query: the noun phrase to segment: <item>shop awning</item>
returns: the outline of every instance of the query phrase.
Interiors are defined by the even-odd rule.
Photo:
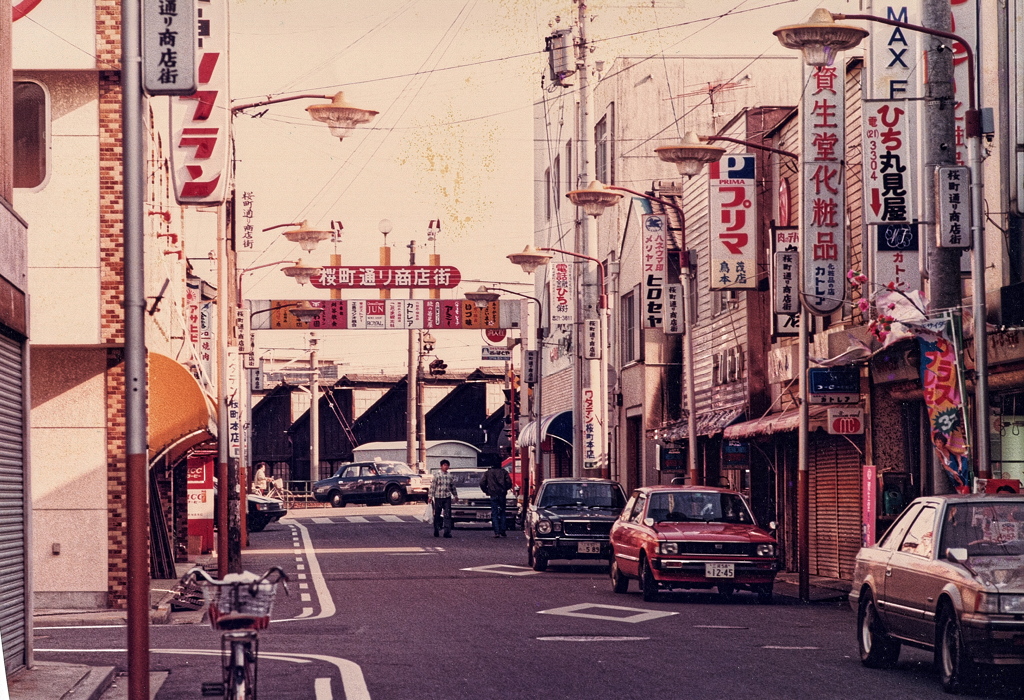
[[[710,436],[721,432],[745,412],[745,407],[735,407],[733,408],[707,412],[698,416],[696,420],[696,432],[698,436]],[[648,431],[648,436],[654,439],[672,442],[687,440],[689,436],[687,420],[683,419],[669,424],[655,430]]]
[[[563,411],[563,412],[548,414],[542,418],[541,427],[543,438],[552,437],[558,438],[569,444],[572,444],[572,411]],[[535,445],[537,432],[536,423],[532,421],[521,425],[517,438],[517,447],[531,447]]]
[[[193,446],[211,438],[216,432],[216,416],[201,388],[191,373],[183,366],[171,358],[152,352],[148,355],[148,432],[149,454],[156,456],[164,454],[172,447],[176,453],[182,445]]]
[[[787,411],[768,415],[760,418],[729,426],[724,431],[724,437],[728,439],[741,439],[784,432],[796,431],[799,427],[800,419],[799,409],[794,408]],[[823,406],[810,406],[809,411],[809,430],[826,427],[827,408]]]

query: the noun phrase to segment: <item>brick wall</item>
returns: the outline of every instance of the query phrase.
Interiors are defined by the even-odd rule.
[[[116,69],[120,59],[120,0],[96,0],[96,43],[99,89],[99,179],[100,215],[99,227],[101,336],[104,343],[121,346],[124,342],[123,281],[123,236],[121,106],[120,73]],[[126,454],[125,395],[123,353],[119,348],[109,352],[106,390],[108,510],[108,600],[111,607],[126,608],[127,580],[126,519]]]
[[[572,382],[573,368],[569,367],[559,372],[543,377],[542,402],[542,415],[548,415],[556,412],[573,411]]]

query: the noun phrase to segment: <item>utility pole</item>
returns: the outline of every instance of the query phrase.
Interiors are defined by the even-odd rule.
[[[607,394],[603,390],[602,374],[608,371],[603,366],[606,342],[606,337],[600,337],[598,359],[585,359],[585,330],[588,320],[603,319],[603,310],[598,309],[599,297],[597,263],[588,261],[584,265],[585,272],[582,283],[580,312],[576,320],[576,390],[574,394],[574,476],[583,476],[585,464],[592,460],[585,459],[586,442],[593,439],[596,466],[602,470],[594,475],[601,476],[607,461]],[[586,0],[577,0],[578,12],[579,40],[577,46],[577,73],[579,77],[579,131],[577,135],[578,187],[583,188],[589,184],[589,168],[591,143],[589,106],[590,98],[587,33],[588,16]],[[596,226],[592,227],[588,217],[578,208],[576,251],[586,256],[597,257]],[[583,397],[589,391],[592,402],[590,419],[598,424],[591,439],[586,436],[585,402]]]
[[[319,375],[317,357],[318,339],[315,333],[311,331],[309,340],[310,354],[309,360],[310,368],[310,464],[309,474],[311,481],[320,480],[319,467],[320,460],[319,437]]]
[[[415,468],[416,460],[417,418],[417,411],[418,379],[417,374],[419,350],[416,330],[408,329],[408,361],[406,421],[406,436],[407,440],[406,463],[411,467]],[[410,253],[410,266],[415,265],[416,240],[411,240],[408,246]],[[413,299],[413,290],[410,286],[409,297]]]
[[[961,249],[936,246],[937,221],[935,173],[939,167],[956,165],[956,140],[955,105],[953,77],[953,54],[945,38],[924,34],[928,70],[925,72],[923,129],[924,133],[924,192],[922,212],[926,227],[926,267],[930,275],[928,282],[930,314],[949,309],[957,313],[962,304],[962,293],[960,265]],[[925,0],[922,4],[922,26],[947,32],[951,31],[951,4],[949,0]],[[935,459],[932,468],[932,479],[936,493],[951,491],[942,465]],[[987,407],[975,406],[976,410],[987,411]],[[965,435],[970,434],[964,425]]]

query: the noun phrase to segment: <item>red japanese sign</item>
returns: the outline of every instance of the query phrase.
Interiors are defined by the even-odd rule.
[[[202,3],[202,20],[200,26],[200,46],[196,54],[198,91],[191,95],[171,98],[171,157],[176,199],[180,204],[222,204],[225,200],[228,171],[231,107],[228,86],[228,13],[226,0],[211,0]]]
[[[391,289],[410,288],[431,289],[454,288],[461,282],[461,273],[457,268],[449,266],[330,266],[322,268],[320,275],[311,278],[311,285],[316,288],[325,289]]]
[[[843,169],[845,148],[845,77],[843,71],[835,66],[811,68],[810,79],[806,81],[802,106],[802,151],[803,155],[801,193],[803,241],[800,259],[802,270],[802,302],[811,313],[828,314],[840,308],[845,300],[846,237],[845,232],[845,183]]]
[[[755,156],[747,154],[727,154],[719,161],[709,165],[710,255],[711,260],[710,285],[711,290],[738,289],[755,289],[757,285],[755,248],[757,215],[755,183]]]

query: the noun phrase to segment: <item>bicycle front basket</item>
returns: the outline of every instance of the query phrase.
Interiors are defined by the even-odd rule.
[[[236,629],[249,628],[262,629],[268,625],[278,585],[277,583],[264,580],[255,585],[246,581],[238,581],[217,585],[206,585],[204,590],[209,606],[211,625],[216,629]]]

